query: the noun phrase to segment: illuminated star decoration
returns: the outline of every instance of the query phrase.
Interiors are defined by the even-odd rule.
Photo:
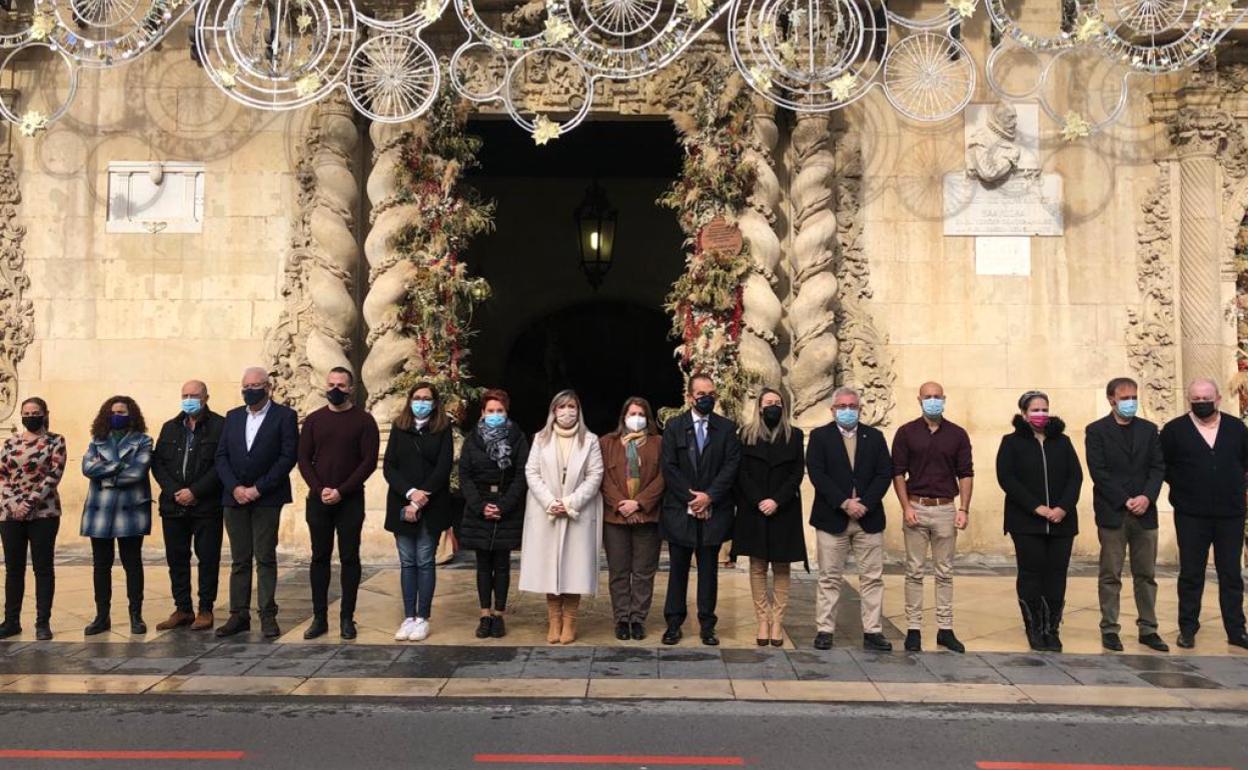
[[[56,26],[56,20],[51,14],[45,13],[38,13],[33,18],[30,26],[29,33],[31,40],[38,41],[42,41],[47,39]]]
[[[535,119],[532,134],[535,144],[540,146],[547,144],[550,140],[555,139],[560,135],[560,124],[551,120],[544,115],[539,114]]]
[[[545,22],[543,36],[547,43],[551,45],[557,45],[561,43],[572,35],[572,29],[570,25],[561,18],[555,17],[548,17]]]
[[[1061,132],[1064,140],[1070,142],[1080,138],[1089,136],[1092,132],[1092,127],[1084,117],[1075,111],[1071,111],[1066,114],[1064,124]]]
[[[782,62],[787,66],[792,67],[796,65],[797,61],[797,53],[793,43],[786,41],[777,46],[776,50],[779,55]]]
[[[750,69],[749,74],[750,79],[757,88],[761,90],[769,90],[772,85],[772,78],[770,70],[766,68],[755,66]]]
[[[321,86],[321,82],[319,76],[314,73],[310,73],[300,78],[296,81],[296,93],[301,97],[306,97],[315,93]]]
[[[1204,11],[1215,24],[1221,24],[1225,19],[1234,9],[1234,0],[1207,0],[1204,5]]]
[[[238,67],[236,64],[231,64],[230,66],[214,70],[222,86],[227,89],[232,89],[237,85],[236,78]]]
[[[970,18],[974,13],[977,6],[977,0],[945,0],[946,6],[958,13],[961,18]]]
[[[21,134],[28,137],[32,137],[47,128],[48,122],[48,117],[39,112],[34,110],[30,110],[23,115],[19,126],[19,130]]]
[[[698,21],[704,21],[709,15],[710,9],[708,0],[685,0],[685,4],[693,20]]]
[[[848,72],[828,83],[833,99],[840,101],[845,101],[851,94],[856,84],[856,74]]]
[[[1085,13],[1079,18],[1074,36],[1076,40],[1081,43],[1085,43],[1095,38],[1102,36],[1105,32],[1106,26],[1102,17],[1094,13]]]
[[[437,0],[426,0],[422,7],[421,15],[426,23],[432,24],[440,17],[442,9],[441,3]]]

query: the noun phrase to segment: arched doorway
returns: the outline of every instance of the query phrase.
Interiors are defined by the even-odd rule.
[[[585,418],[591,430],[601,435],[615,429],[619,410],[625,399],[636,394],[647,398],[655,409],[680,403],[682,379],[671,357],[672,344],[664,344],[670,321],[661,309],[628,302],[607,301],[583,303],[552,312],[529,325],[516,339],[508,355],[503,376],[513,398],[513,418],[530,431],[544,424],[549,399],[561,389],[572,388],[581,396]]]

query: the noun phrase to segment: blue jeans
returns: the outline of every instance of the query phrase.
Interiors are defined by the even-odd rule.
[[[436,581],[435,553],[438,539],[430,533],[425,524],[420,522],[418,535],[395,534],[401,568],[400,581],[403,598],[405,618],[418,617],[429,620]]]

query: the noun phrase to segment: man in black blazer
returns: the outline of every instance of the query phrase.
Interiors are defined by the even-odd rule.
[[[261,629],[267,639],[282,635],[276,620],[278,608],[275,599],[277,573],[276,550],[281,508],[292,501],[290,473],[297,463],[298,419],[294,410],[271,401],[271,384],[265,369],[252,366],[243,373],[242,393],[245,404],[229,411],[216,455],[216,467],[224,488],[225,528],[231,546],[230,617],[216,632],[217,637],[225,637],[249,630],[253,558],[256,565]]]
[[[1209,550],[1212,545],[1219,588],[1219,600],[1223,624],[1230,645],[1248,648],[1243,601],[1244,586],[1241,571],[1241,557],[1245,519],[1245,475],[1248,471],[1248,428],[1238,418],[1218,411],[1221,399],[1217,386],[1211,379],[1197,379],[1186,390],[1191,411],[1165,424],[1160,436],[1179,550],[1180,570],[1178,581],[1179,615],[1178,645],[1186,650],[1195,647]]]
[[[1156,505],[1164,478],[1165,467],[1157,425],[1136,416],[1138,405],[1138,384],[1130,378],[1120,377],[1109,381],[1106,391],[1111,413],[1085,427],[1086,462],[1094,485],[1093,502],[1100,545],[1098,592],[1102,618],[1100,624],[1103,647],[1114,652],[1124,650],[1120,637],[1119,610],[1122,571],[1129,548],[1140,644],[1165,653],[1169,648],[1159,635],[1155,607],[1157,588],[1155,570],[1158,541],[1158,517]]]
[[[861,396],[854,388],[842,387],[834,391],[832,401],[833,423],[814,430],[809,439],[806,458],[809,479],[816,492],[809,522],[816,530],[819,573],[817,599],[817,632],[814,642],[815,649],[826,650],[832,647],[838,605],[846,558],[852,549],[860,571],[859,586],[864,649],[885,652],[892,650],[892,645],[883,635],[883,533],[885,522],[883,499],[891,486],[893,475],[891,457],[884,435],[878,430],[860,423]]]
[[[735,510],[732,493],[740,461],[741,447],[735,422],[714,413],[716,386],[709,376],[696,374],[690,378],[687,397],[691,409],[667,422],[663,433],[661,463],[666,486],[660,514],[660,532],[669,545],[670,573],[664,613],[668,627],[661,641],[669,646],[678,643],[682,637],[681,627],[687,616],[687,592],[691,559],[697,558],[697,607],[702,643],[715,646],[720,642],[715,634],[718,570],[718,552],[721,544],[730,538]]]

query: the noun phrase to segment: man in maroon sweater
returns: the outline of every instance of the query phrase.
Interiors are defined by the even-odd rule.
[[[314,619],[304,635],[307,640],[327,634],[328,595],[334,539],[337,533],[341,576],[341,638],[354,639],[357,633],[353,617],[361,577],[360,546],[365,513],[364,483],[378,465],[379,431],[376,421],[368,412],[353,403],[354,377],[348,369],[336,367],[328,373],[326,398],[329,404],[305,418],[298,449],[298,467],[309,488],[306,509],[312,552],[310,575]]]

